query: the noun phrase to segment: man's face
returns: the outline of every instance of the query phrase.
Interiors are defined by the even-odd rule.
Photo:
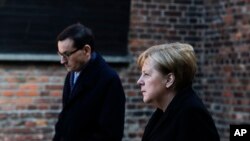
[[[83,49],[78,49],[74,47],[73,48],[74,43],[72,39],[67,38],[67,39],[60,41],[58,41],[58,53],[61,58],[60,62],[66,67],[67,71],[80,71],[83,66],[88,62],[91,56],[91,50],[89,46],[87,45],[82,48]]]

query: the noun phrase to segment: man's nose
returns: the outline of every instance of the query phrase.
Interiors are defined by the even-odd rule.
[[[65,57],[61,56],[60,58],[60,62],[61,64],[65,64],[67,61],[67,59]]]

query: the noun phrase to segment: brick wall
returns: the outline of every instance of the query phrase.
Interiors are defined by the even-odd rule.
[[[64,81],[65,69],[57,64],[44,64],[38,63],[34,64],[30,63],[10,63],[1,63],[0,68],[0,141],[49,141],[53,135],[54,130],[53,125],[55,124],[58,113],[61,108],[61,96],[62,82]]]
[[[229,123],[250,123],[250,105],[249,80],[250,74],[246,71],[250,69],[249,62],[249,29],[249,12],[250,5],[247,0],[228,1],[224,0],[220,1],[210,0],[206,1],[198,0],[131,0],[131,8],[129,38],[129,42],[128,49],[132,60],[128,66],[116,67],[122,80],[125,89],[127,102],[126,105],[126,120],[124,137],[123,141],[140,141],[144,128],[154,108],[143,103],[136,81],[139,77],[140,73],[135,63],[137,56],[145,49],[153,45],[168,42],[176,41],[187,42],[193,45],[197,54],[199,68],[194,83],[194,87],[204,101],[216,122],[222,141],[229,141]],[[64,68],[58,64],[48,63],[23,63],[9,62],[0,64],[0,141],[49,141],[54,134],[53,128],[57,119],[57,115],[61,108],[61,92],[62,86],[66,72]]]
[[[221,0],[223,1],[214,1],[206,1],[206,15],[205,19],[208,27],[205,31],[204,58],[202,69],[203,74],[201,80],[203,87],[203,99],[205,100],[213,114],[222,138],[222,140],[228,140],[229,134],[229,124],[235,124],[250,123],[250,85],[249,81],[250,76],[249,72],[250,66],[250,56],[249,52],[250,48],[250,11],[250,1],[243,0],[231,1]]]

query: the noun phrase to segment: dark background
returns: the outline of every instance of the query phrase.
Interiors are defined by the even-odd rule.
[[[15,54],[21,54],[25,53],[34,54],[56,54],[56,36],[67,26],[79,22],[91,28],[95,34],[96,42],[96,47],[102,54],[106,55],[117,56],[117,55],[122,56],[127,54],[127,42],[129,22],[129,14],[130,0],[104,0],[106,1],[98,0],[25,0],[1,0],[0,5],[0,54],[8,53]]]

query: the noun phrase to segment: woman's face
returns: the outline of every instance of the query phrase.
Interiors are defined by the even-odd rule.
[[[141,92],[143,96],[143,101],[146,103],[150,103],[157,104],[158,101],[162,101],[161,100],[166,92],[167,92],[166,85],[166,79],[163,74],[162,74],[157,70],[156,70],[154,62],[150,59],[146,59],[142,67],[141,74],[141,75],[137,83],[141,88]]]

